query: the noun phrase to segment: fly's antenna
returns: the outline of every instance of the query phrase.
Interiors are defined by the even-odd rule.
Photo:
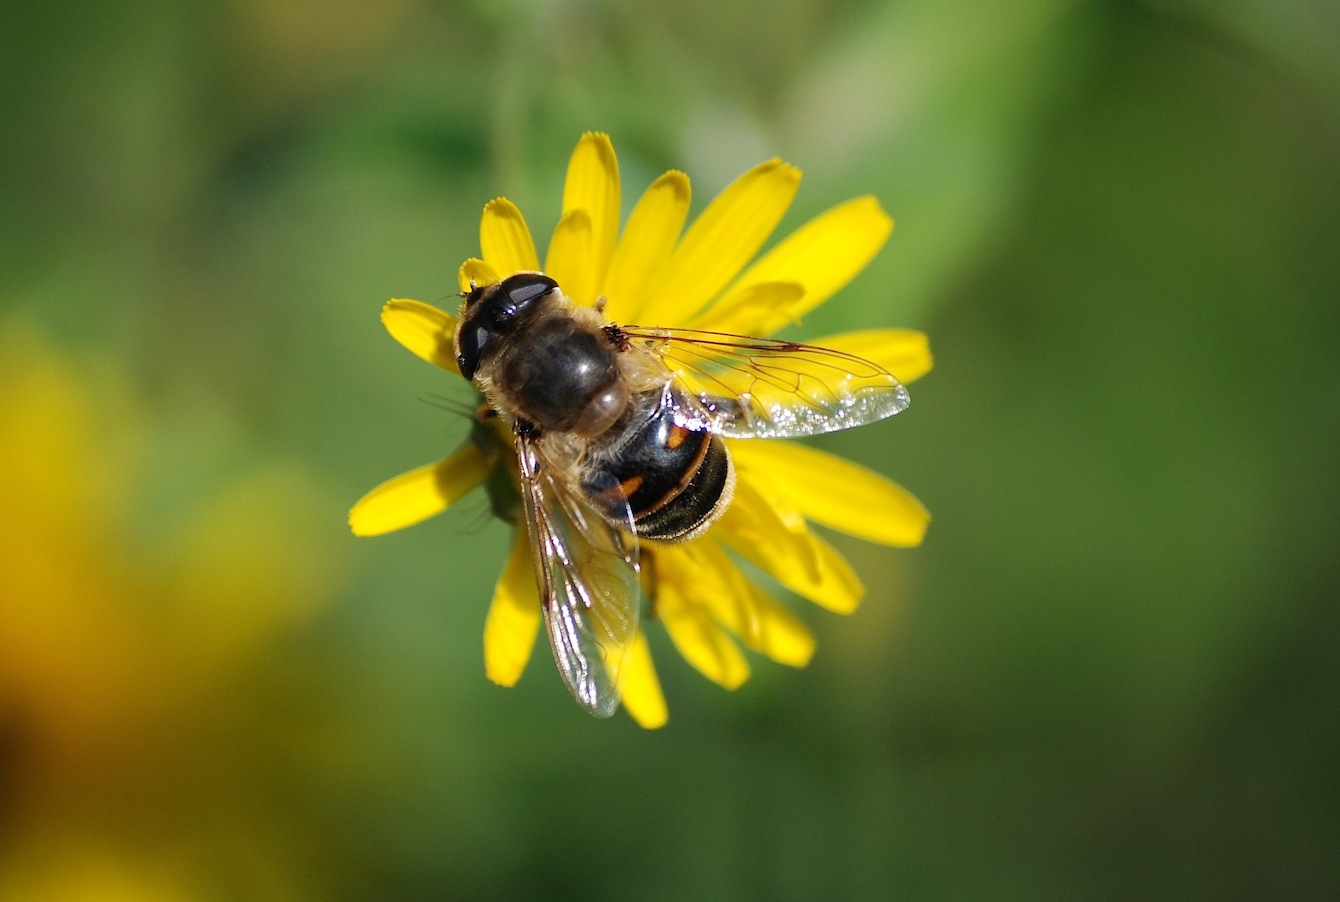
[[[458,292],[452,296],[465,300],[478,289],[478,283],[473,278],[469,280],[469,286],[468,290],[463,290]]]
[[[476,414],[475,407],[457,399],[441,395],[434,395],[421,396],[420,401],[428,405],[474,422]]]

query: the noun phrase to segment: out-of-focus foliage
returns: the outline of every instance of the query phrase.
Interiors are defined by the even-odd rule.
[[[1340,13],[1320,0],[1149,3],[709,2],[324,3],[313,1],[7,4],[0,34],[0,299],[5,571],[0,577],[0,887],[13,898],[345,898],[582,896],[672,898],[1326,897],[1340,892],[1340,755],[1336,535],[1340,498],[1340,166]],[[924,548],[909,553],[841,542],[870,587],[866,605],[849,620],[810,614],[820,649],[806,672],[769,668],[731,695],[678,666],[664,668],[675,719],[659,734],[581,717],[542,658],[512,691],[484,680],[479,632],[508,538],[482,499],[405,533],[361,542],[346,534],[343,511],[369,484],[453,448],[466,431],[454,385],[393,345],[376,320],[391,295],[450,305],[459,261],[476,252],[479,207],[498,193],[552,224],[570,147],[589,128],[611,132],[630,186],[672,167],[690,172],[699,203],[745,167],[777,153],[807,173],[786,228],[852,194],[875,192],[899,222],[885,253],[796,334],[882,325],[926,329],[938,363],[898,420],[817,442],[905,482],[936,515]]]

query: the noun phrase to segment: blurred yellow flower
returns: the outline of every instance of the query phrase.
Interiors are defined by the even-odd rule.
[[[748,170],[709,204],[686,231],[691,191],[687,175],[673,170],[655,180],[638,201],[620,233],[621,188],[617,160],[607,135],[586,133],[577,145],[567,171],[561,215],[542,265],[526,222],[515,205],[502,197],[485,204],[480,229],[482,257],[465,260],[458,273],[462,292],[521,271],[544,271],[577,303],[591,306],[604,297],[609,320],[764,336],[798,320],[857,276],[887,240],[893,223],[873,197],[857,197],[822,214],[754,260],[788,208],[800,183],[800,171],[776,159]],[[793,442],[733,440],[729,446],[737,471],[734,501],[705,535],[683,543],[641,541],[642,561],[652,575],[649,620],[662,622],[679,653],[706,677],[729,689],[741,685],[751,673],[740,644],[790,666],[805,666],[814,652],[814,639],[805,625],[741,570],[733,554],[754,565],[790,591],[831,610],[848,614],[857,607],[864,588],[846,560],[809,528],[809,521],[888,546],[919,545],[930,517],[914,496],[884,477],[832,455]],[[494,478],[510,479],[511,437],[504,432],[477,428],[472,441],[443,461],[403,474],[369,492],[350,511],[350,526],[357,535],[376,535],[409,526],[446,509],[470,490]],[[541,616],[524,529],[519,529],[487,617],[484,638],[486,673],[498,684],[514,685],[530,658]],[[397,299],[386,304],[381,320],[393,336],[416,355],[459,376],[453,348],[456,318],[426,303]],[[931,355],[923,333],[880,329],[814,339],[812,343],[869,359],[908,383],[931,369]],[[643,727],[660,727],[668,713],[642,632],[622,665],[620,688],[625,709]]]
[[[0,835],[0,899],[212,899],[219,882],[200,875],[245,864],[229,883],[267,895],[279,879],[263,820],[247,809],[250,760],[227,748],[239,710],[255,703],[243,687],[261,651],[330,596],[329,567],[312,565],[317,550],[309,533],[286,513],[312,493],[295,489],[293,478],[264,478],[236,487],[171,537],[171,549],[154,553],[135,543],[132,512],[148,476],[140,470],[146,431],[113,374],[80,370],[23,327],[0,321],[0,511],[0,679],[0,776],[5,794],[5,829]]]

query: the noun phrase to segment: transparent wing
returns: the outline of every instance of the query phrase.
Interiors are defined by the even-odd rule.
[[[540,445],[532,438],[518,434],[517,445],[524,512],[546,628],[558,670],[573,697],[594,716],[610,717],[619,706],[619,673],[623,661],[636,636],[640,593],[636,541],[632,534],[632,514],[628,513],[629,535],[627,539],[595,513],[555,472],[556,467],[546,467]]]
[[[619,328],[632,346],[656,356],[692,401],[685,408],[680,424],[739,438],[776,438],[806,436],[836,431],[876,421],[899,413],[909,405],[908,391],[893,375],[872,362],[850,354],[811,345],[696,330],[631,327]]]

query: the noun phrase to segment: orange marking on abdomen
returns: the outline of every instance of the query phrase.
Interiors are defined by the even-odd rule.
[[[614,503],[627,500],[640,488],[644,480],[643,475],[634,475],[622,481],[616,485],[612,485],[596,493],[594,497],[610,503]]]
[[[677,424],[672,426],[666,441],[666,447],[671,450],[674,450],[681,446],[688,437],[691,432],[686,427]]]

